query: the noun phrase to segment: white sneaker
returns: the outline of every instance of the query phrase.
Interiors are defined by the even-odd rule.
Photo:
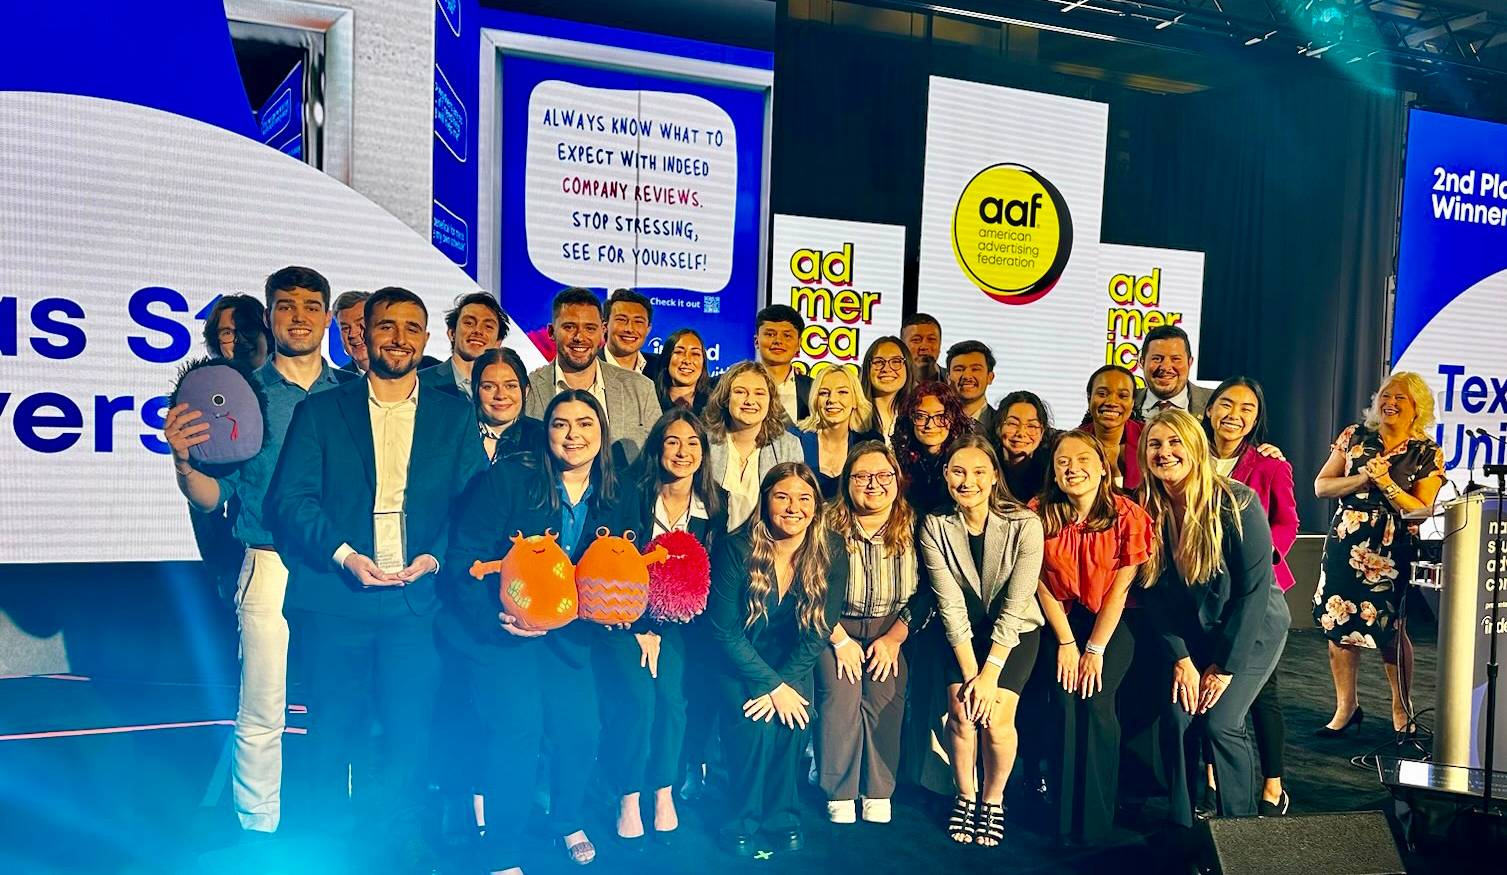
[[[890,799],[874,799],[864,798],[862,802],[862,818],[865,822],[876,823],[890,823],[892,814]]]
[[[827,813],[830,822],[838,824],[850,824],[856,822],[855,800],[837,800],[827,802]],[[867,803],[864,810],[867,811]]]

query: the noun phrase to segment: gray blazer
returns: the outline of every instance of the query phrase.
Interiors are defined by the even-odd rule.
[[[635,372],[597,362],[607,399],[606,415],[618,464],[630,464],[635,461],[651,428],[662,413],[653,381]],[[547,364],[529,373],[529,387],[524,412],[526,416],[541,420],[549,403],[558,393],[554,381],[554,364]]]
[[[1201,419],[1214,391],[1198,385],[1190,381],[1187,385],[1189,403],[1187,411],[1192,415]],[[1147,390],[1144,386],[1135,390],[1134,397],[1134,408],[1138,413],[1142,408]]]
[[[781,433],[775,441],[760,448],[758,459],[758,470],[760,481],[776,465],[783,462],[806,461],[799,437],[787,430]],[[728,453],[726,441],[712,438],[707,452],[706,462],[718,485],[725,486],[722,481],[727,464]]]
[[[1024,508],[1004,514],[990,513],[985,524],[984,570],[976,569],[970,550],[966,525],[960,513],[951,508],[947,512],[928,514],[922,524],[919,540],[920,553],[932,585],[948,643],[953,646],[971,640],[972,632],[962,587],[971,587],[986,605],[992,605],[1001,589],[1005,589],[1002,608],[994,621],[991,640],[1004,647],[1013,648],[1021,635],[1039,628],[1046,622],[1036,597],[1043,552],[1043,530],[1039,517]]]

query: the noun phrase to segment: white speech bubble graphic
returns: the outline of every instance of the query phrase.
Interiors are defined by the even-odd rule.
[[[536,86],[529,99],[525,189],[526,240],[530,259],[541,273],[560,284],[600,288],[672,288],[708,293],[723,291],[731,276],[737,187],[737,145],[732,120],[723,109],[700,96],[657,91],[594,88],[550,79]]]

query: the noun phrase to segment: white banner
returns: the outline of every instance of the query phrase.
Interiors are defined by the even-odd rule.
[[[1177,325],[1188,333],[1197,377],[1204,257],[1201,252],[1105,244],[1099,244],[1100,300],[1104,314],[1104,333],[1099,364],[1117,364],[1133,371],[1139,385],[1144,385],[1137,359],[1147,331],[1162,325]]]
[[[879,336],[899,334],[901,321],[905,227],[787,215],[774,216],[774,255],[769,304],[788,304],[802,314],[806,324],[796,367],[812,374],[837,364],[858,369],[870,343]]]
[[[0,490],[0,563],[197,560],[185,499],[178,492],[161,429],[167,396],[183,359],[204,355],[199,314],[216,295],[242,291],[260,297],[265,276],[289,264],[308,265],[325,275],[335,291],[397,285],[424,298],[429,312],[429,354],[449,355],[443,315],[457,295],[479,287],[426,239],[339,181],[259,143],[182,116],[104,99],[24,92],[0,92],[0,451],[6,484]],[[543,359],[519,330],[508,341],[531,366]]]
[[[1102,337],[1080,348],[1072,338],[1092,338],[1102,321],[1097,261],[1109,108],[1105,104],[932,76],[929,96],[918,308],[942,322],[943,350],[960,339],[979,339],[991,347],[998,362],[991,402],[1014,389],[1029,388],[1041,395],[1062,417],[1082,407],[1084,379],[1103,358]]]

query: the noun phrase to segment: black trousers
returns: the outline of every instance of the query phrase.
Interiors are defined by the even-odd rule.
[[[1251,705],[1250,713],[1261,776],[1266,779],[1280,779],[1284,773],[1285,727],[1278,683],[1278,674],[1274,671]]]
[[[600,728],[596,686],[587,650],[579,649],[580,665],[566,658],[549,637],[554,631],[541,638],[493,648],[483,659],[471,662],[469,689],[473,705],[485,732],[481,745],[478,790],[483,796],[486,830],[482,850],[488,869],[497,870],[520,865],[519,841],[526,828],[538,780],[545,736],[549,737],[550,833],[562,837],[583,828],[582,806],[594,768]]]
[[[1053,722],[1058,734],[1055,754],[1052,758],[1057,805],[1055,829],[1060,836],[1080,836],[1087,844],[1103,841],[1113,828],[1119,774],[1121,730],[1117,712],[1118,693],[1134,659],[1135,638],[1125,622],[1118,624],[1104,652],[1103,689],[1087,699],[1056,684],[1055,672],[1059,648],[1044,635],[1038,666],[1051,682]],[[1067,618],[1080,649],[1087,643],[1097,617],[1080,604],[1073,604]]]
[[[310,763],[307,777],[312,816],[340,831],[356,820],[352,796],[361,812],[360,821],[382,839],[397,841],[416,832],[424,799],[421,775],[428,761],[439,661],[431,616],[413,615],[399,592],[372,594],[368,613],[360,618],[294,611],[289,618],[300,630],[307,671]],[[381,736],[375,746],[368,743],[374,725],[381,726]],[[353,776],[348,797],[348,768]]]
[[[771,831],[793,829],[800,824],[797,790],[802,755],[807,745],[810,729],[791,729],[782,724],[777,716],[768,722],[750,720],[741,713],[745,699],[740,690],[726,689],[722,691],[721,729],[729,780],[728,800],[730,816],[726,829],[749,835],[762,829]],[[810,701],[815,701],[809,685],[799,693]]]
[[[634,633],[610,629],[598,635],[592,651],[601,704],[602,726],[610,728],[601,752],[607,778],[616,794],[621,795],[672,786],[678,776],[682,743],[686,733],[685,652],[683,630],[672,623],[656,628],[661,639],[656,678],[652,677],[647,667],[640,667],[641,650]]]
[[[1258,788],[1254,747],[1246,723],[1253,701],[1275,669],[1282,651],[1279,647],[1264,670],[1235,674],[1230,684],[1213,708],[1203,715],[1191,716],[1178,704],[1163,704],[1162,732],[1163,756],[1168,765],[1170,819],[1176,826],[1191,826],[1193,822],[1193,800],[1206,784],[1204,752],[1206,748],[1215,773],[1217,809],[1220,816],[1254,816],[1257,811]],[[1169,663],[1165,685],[1170,700],[1171,686],[1171,667]]]
[[[681,755],[683,768],[697,769],[715,758],[713,739],[715,733],[719,703],[716,681],[717,650],[710,638],[709,623],[702,616],[680,629],[686,668],[683,674],[683,690],[686,703],[686,722]]]

